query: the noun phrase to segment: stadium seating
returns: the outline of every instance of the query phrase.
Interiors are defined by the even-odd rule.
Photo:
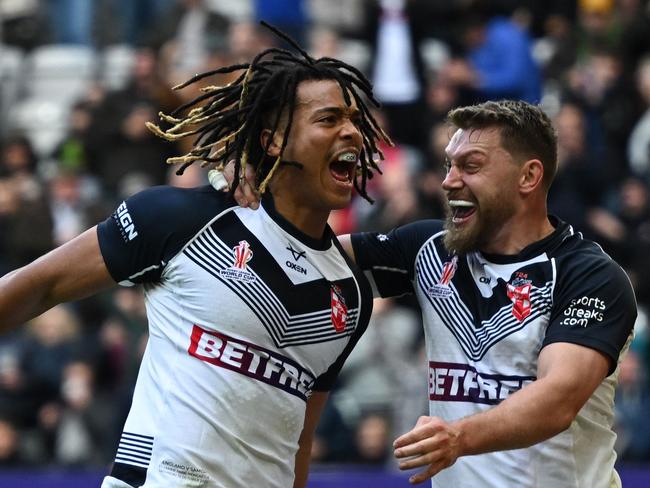
[[[5,135],[7,127],[7,118],[11,107],[20,94],[21,82],[23,74],[24,64],[24,57],[23,53],[20,49],[0,44],[0,135]]]
[[[34,98],[55,98],[62,102],[72,103],[85,91],[96,76],[98,67],[97,56],[92,48],[76,45],[46,45],[35,49],[28,57],[26,61],[26,74],[25,78],[27,95]]]
[[[129,80],[134,62],[134,49],[128,45],[118,44],[116,45],[108,46],[101,52],[100,73],[100,80],[105,88],[109,90],[115,90],[123,88]]]

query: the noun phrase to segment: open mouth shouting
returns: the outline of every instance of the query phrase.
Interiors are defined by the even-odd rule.
[[[346,150],[337,154],[329,164],[330,173],[336,182],[347,187],[351,186],[355,175],[356,168],[358,161],[358,153],[351,150]]]
[[[461,225],[468,221],[471,217],[476,211],[476,204],[470,201],[466,200],[449,200],[448,203],[451,212],[452,222],[457,225]]]

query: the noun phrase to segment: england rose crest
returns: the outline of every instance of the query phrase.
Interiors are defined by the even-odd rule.
[[[344,297],[340,289],[337,285],[331,284],[331,318],[333,326],[338,334],[344,331],[346,327],[348,312]]]
[[[519,322],[523,321],[531,312],[531,302],[530,295],[532,287],[531,283],[527,283],[519,286],[514,286],[510,284],[507,284],[507,296],[513,303],[512,314]]]

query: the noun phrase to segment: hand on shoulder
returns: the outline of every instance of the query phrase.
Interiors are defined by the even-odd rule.
[[[234,199],[240,206],[245,208],[249,207],[255,210],[259,207],[260,196],[255,187],[255,173],[251,165],[246,165],[245,175],[239,176],[239,183],[233,194]],[[225,192],[230,191],[234,180],[234,160],[230,160],[223,170],[213,169],[208,172],[208,178],[211,184],[216,190]]]

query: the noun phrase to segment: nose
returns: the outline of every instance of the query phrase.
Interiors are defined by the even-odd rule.
[[[349,118],[345,118],[343,121],[340,133],[342,138],[348,139],[352,139],[356,142],[361,142],[362,138],[360,128]]]
[[[443,181],[441,186],[445,191],[449,191],[457,189],[462,188],[463,182],[460,172],[456,165],[451,165]]]

